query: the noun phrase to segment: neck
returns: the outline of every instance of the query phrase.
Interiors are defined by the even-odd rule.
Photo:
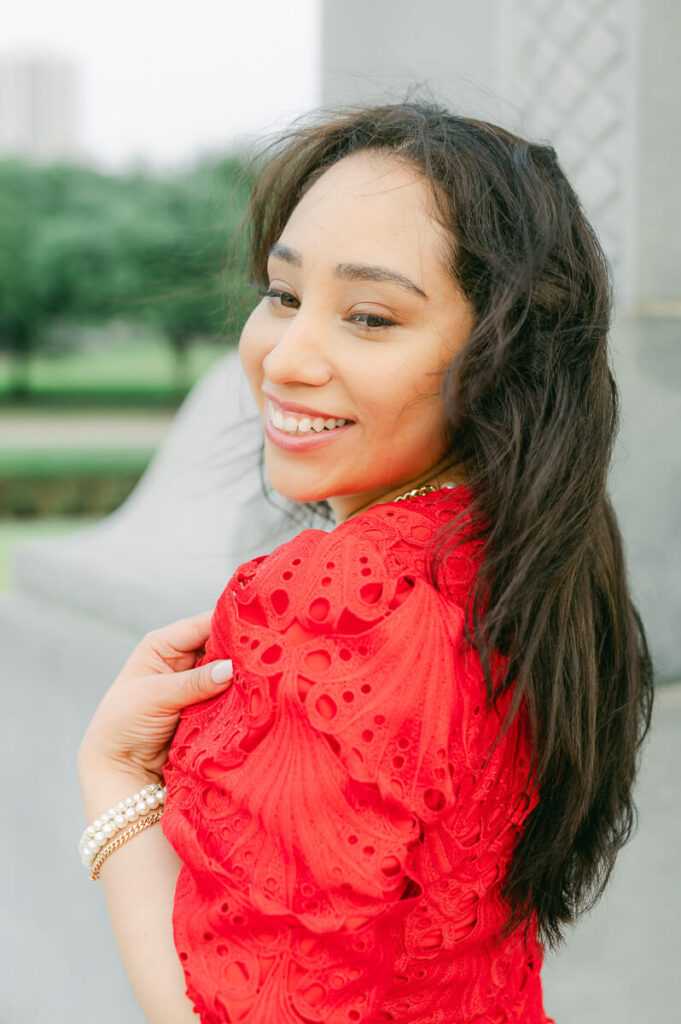
[[[431,483],[437,489],[448,483],[465,483],[465,476],[460,466],[440,465],[410,480],[403,480],[400,484],[389,490],[377,489],[368,500],[364,501],[361,505],[353,505],[348,513],[343,515],[337,507],[337,502],[333,499],[328,499],[333,509],[337,525],[349,520],[375,504],[391,501],[409,491]],[[349,504],[352,499],[348,496],[344,496]],[[365,496],[361,495],[351,496],[357,499]]]

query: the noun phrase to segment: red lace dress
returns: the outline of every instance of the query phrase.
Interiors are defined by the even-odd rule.
[[[527,730],[521,717],[485,765],[485,754],[500,725],[498,716],[486,714],[482,668],[462,635],[465,598],[475,570],[475,551],[465,543],[449,561],[450,601],[426,579],[424,549],[436,526],[466,505],[471,493],[461,485],[402,501],[377,504],[330,531],[305,529],[289,542],[238,567],[217,602],[202,662],[224,657],[233,659],[234,682],[226,692],[183,710],[164,771],[167,792],[162,830],[183,861],[173,905],[174,942],[185,972],[186,992],[204,1024],[354,1024],[383,1021],[433,1024],[545,1024],[540,975],[543,952],[535,931],[524,945],[521,930],[502,943],[497,934],[508,912],[498,890],[523,820],[538,798],[521,794]]]

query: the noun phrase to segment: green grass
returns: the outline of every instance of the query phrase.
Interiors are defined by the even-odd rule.
[[[9,558],[11,550],[16,543],[40,537],[55,536],[83,528],[97,521],[97,518],[84,517],[75,519],[63,518],[29,520],[0,519],[0,590],[6,590],[11,587]]]
[[[154,396],[178,399],[228,350],[228,344],[195,343],[188,348],[184,378],[178,381],[172,352],[168,344],[159,338],[141,336],[139,340],[113,343],[91,351],[68,352],[57,354],[35,354],[29,364],[28,381],[31,397],[59,398],[60,394],[75,398],[79,393],[95,400],[127,395],[131,398],[147,399]],[[0,399],[7,399],[13,372],[12,360],[5,354],[0,354]]]
[[[104,472],[119,473],[137,472],[141,474],[151,460],[156,450],[132,449],[127,450],[118,448],[107,449],[97,448],[93,449],[57,449],[51,450],[29,449],[8,449],[0,450],[0,475],[53,477],[67,474],[100,474]]]

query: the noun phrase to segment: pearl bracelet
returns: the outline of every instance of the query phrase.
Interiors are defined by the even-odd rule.
[[[83,865],[88,868],[100,850],[122,830],[164,805],[166,789],[161,783],[153,783],[144,787],[138,792],[112,806],[90,825],[85,828],[79,842],[79,854]]]
[[[101,865],[108,856],[140,832],[156,823],[162,817],[163,807],[150,812],[147,816],[141,817],[135,823],[98,851],[92,862],[90,880],[99,881]]]

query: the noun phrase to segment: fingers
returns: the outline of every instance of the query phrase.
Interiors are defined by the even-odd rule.
[[[209,699],[226,690],[233,681],[232,661],[228,659],[214,661],[193,669],[164,676],[156,681],[162,689],[162,701],[165,711],[179,711],[185,706]]]
[[[125,673],[137,673],[179,671],[189,668],[197,658],[198,650],[202,655],[205,642],[210,633],[213,609],[208,609],[198,614],[180,619],[162,627],[148,632],[132,652],[124,668]]]
[[[162,655],[166,652],[171,654],[193,652],[203,644],[210,632],[213,609],[209,609],[196,615],[177,620],[167,625],[151,631],[145,635],[142,642],[147,642]]]

